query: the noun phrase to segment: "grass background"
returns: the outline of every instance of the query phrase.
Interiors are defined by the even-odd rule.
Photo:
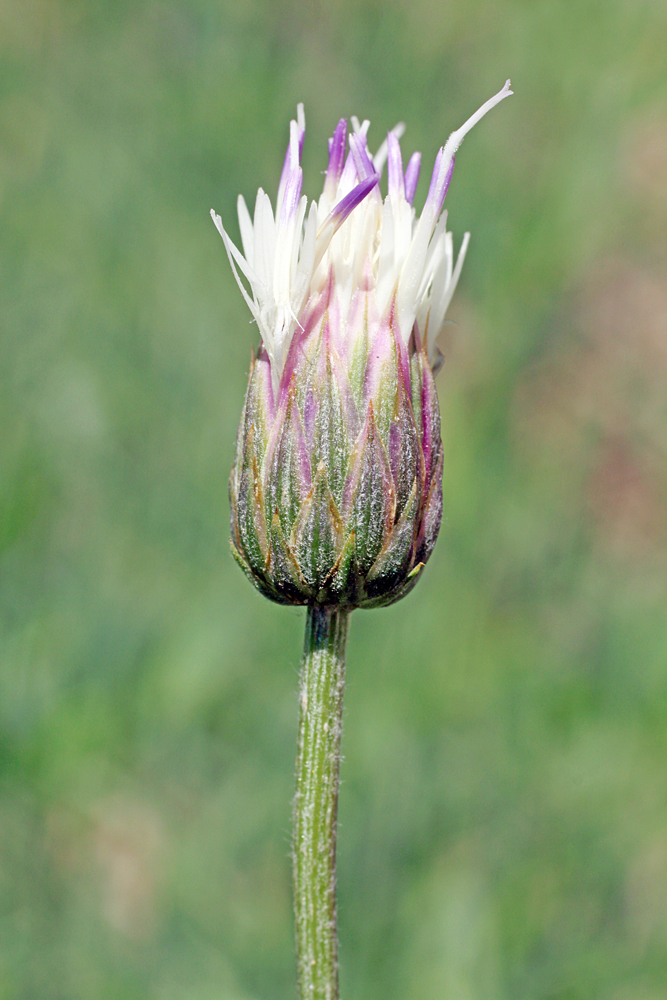
[[[208,213],[213,206],[236,234],[235,197],[263,186],[274,196],[294,105],[306,102],[305,190],[318,192],[328,137],[340,115],[369,117],[374,146],[397,120],[407,121],[404,150],[422,149],[426,175],[445,137],[511,76],[515,93],[466,139],[447,201],[455,237],[472,230],[470,251],[443,341],[447,362],[439,380],[445,450],[445,522],[424,579],[406,601],[386,611],[354,613],[349,648],[339,862],[342,987],[345,1000],[662,1000],[667,994],[667,72],[667,5],[655,0],[535,0],[267,2],[260,0],[0,0],[0,997],[15,1000],[275,1000],[295,996],[288,842],[303,613],[271,606],[254,593],[228,555],[226,483],[254,333]]]

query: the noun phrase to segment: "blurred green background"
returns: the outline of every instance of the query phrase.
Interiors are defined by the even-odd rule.
[[[306,102],[305,188],[315,196],[326,161],[326,141],[340,115],[370,117],[373,146],[398,119],[407,122],[404,153],[422,149],[427,177],[438,145],[511,76],[515,93],[467,137],[447,200],[456,241],[470,228],[472,242],[443,343],[448,362],[439,378],[445,449],[445,519],[436,552],[416,592],[393,609],[353,615],[349,648],[339,855],[342,985],[344,1000],[659,1000],[667,996],[667,7],[658,0],[536,0],[269,2],[258,0],[0,0],[0,646],[0,997],[15,1000],[278,1000],[295,996],[289,851],[302,612],[274,607],[255,594],[228,555],[226,483],[255,335],[208,212],[214,206],[236,236],[235,198],[264,186],[274,197],[294,106]]]

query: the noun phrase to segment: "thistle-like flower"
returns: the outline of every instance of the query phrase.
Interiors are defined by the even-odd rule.
[[[308,208],[300,163],[305,131],[303,105],[298,107],[279,185],[275,216],[268,195],[259,189],[252,221],[243,197],[237,200],[243,256],[230,239],[218,215],[210,213],[223,239],[236,280],[261,333],[261,346],[252,362],[230,483],[232,552],[259,591],[278,602],[351,608],[387,605],[408,593],[433,550],[441,521],[443,460],[434,376],[443,361],[436,342],[459,277],[470,235],[466,232],[456,260],[443,206],[459,145],[472,126],[511,92],[509,81],[439,149],[423,211],[418,218],[413,205],[422,157],[413,153],[404,172],[399,141],[404,126],[396,126],[373,157],[367,147],[368,122],[353,118],[351,134],[342,118],[329,142],[329,160],[321,197]],[[380,178],[386,162],[389,193],[382,201]]]

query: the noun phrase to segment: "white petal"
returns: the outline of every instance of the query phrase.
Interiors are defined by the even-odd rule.
[[[428,348],[429,359],[433,360],[436,339],[442,328],[446,313],[458,283],[470,238],[470,232],[465,232],[451,280],[445,287],[446,291],[438,303],[436,309],[432,311],[429,324],[427,349]]]
[[[378,306],[381,313],[385,312],[395,288],[397,273],[395,267],[395,239],[393,206],[388,196],[384,203],[382,222],[381,240],[377,276],[377,288]]]
[[[237,206],[243,249],[246,259],[251,267],[253,266],[254,250],[254,235],[252,222],[243,196],[239,195]]]
[[[227,234],[222,224],[221,219],[212,208],[211,216],[223,240],[234,276],[245,300],[255,318],[258,319],[258,304],[256,299],[259,282],[256,276]],[[251,285],[255,299],[251,299],[236,269],[235,260]]]
[[[301,250],[303,233],[303,223],[307,206],[307,196],[303,195],[300,201],[295,221],[290,274],[290,285],[293,294],[293,288],[298,266],[299,256]]]
[[[257,195],[254,220],[254,266],[257,273],[268,292],[273,286],[275,253],[276,241],[276,228],[271,203],[267,194],[260,188]]]
[[[313,200],[310,210],[304,233],[297,270],[294,282],[293,300],[299,309],[303,305],[307,295],[314,268],[317,226],[317,205]]]
[[[426,292],[433,278],[434,272],[439,266],[440,261],[444,258],[445,250],[446,229],[447,213],[444,211],[435,229],[427,250],[421,279],[417,294],[417,300],[421,299]]]

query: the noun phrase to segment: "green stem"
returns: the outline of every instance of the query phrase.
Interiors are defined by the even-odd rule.
[[[300,688],[300,717],[294,812],[294,899],[300,1000],[338,1000],[337,916],[336,911],[336,844],[340,749],[345,668],[345,652],[349,612],[332,608],[308,607]]]

